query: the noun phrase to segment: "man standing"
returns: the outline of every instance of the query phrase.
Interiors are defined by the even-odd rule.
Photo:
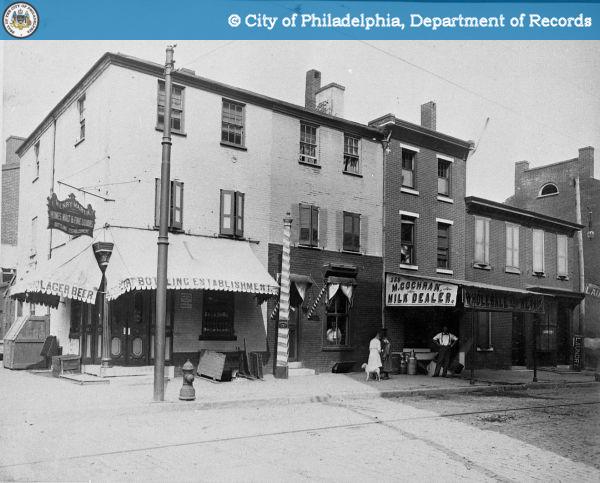
[[[440,367],[443,367],[443,377],[447,377],[447,371],[450,361],[451,350],[459,338],[449,332],[447,326],[444,326],[441,333],[434,336],[433,340],[439,347],[439,349],[435,371],[433,377],[439,377]]]

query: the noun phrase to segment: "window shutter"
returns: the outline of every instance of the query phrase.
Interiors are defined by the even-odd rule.
[[[171,181],[171,195],[170,218],[170,227],[178,230],[182,230],[183,226],[183,182],[177,181]]]
[[[360,215],[353,215],[353,249],[357,251],[360,249]]]
[[[489,263],[489,236],[490,224],[488,219],[484,220],[484,251],[485,257],[484,261],[485,263]]]
[[[311,206],[311,245],[318,246],[319,232],[318,230],[319,210],[316,206]]]
[[[221,190],[220,203],[220,235],[234,235],[234,192],[230,190]]]
[[[160,182],[160,178],[155,178],[155,207],[154,228],[158,228],[160,224],[160,187],[161,183]]]
[[[321,247],[326,248],[327,246],[327,225],[328,213],[325,208],[319,208],[319,243]]]
[[[244,193],[239,192],[235,191],[235,235],[239,237],[243,237],[244,233],[244,201],[245,196]]]
[[[533,272],[544,272],[544,231],[535,229],[533,231]]]

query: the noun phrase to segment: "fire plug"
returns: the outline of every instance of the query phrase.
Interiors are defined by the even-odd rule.
[[[190,401],[195,400],[195,390],[193,386],[194,376],[194,367],[188,359],[182,368],[183,376],[183,384],[180,390],[179,400]]]

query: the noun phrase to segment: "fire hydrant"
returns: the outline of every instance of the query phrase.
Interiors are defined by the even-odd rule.
[[[183,384],[180,390],[179,400],[190,401],[195,400],[195,390],[193,386],[194,376],[194,367],[188,359],[182,368],[183,376]]]

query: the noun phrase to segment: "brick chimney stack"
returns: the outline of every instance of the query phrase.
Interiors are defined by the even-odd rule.
[[[307,71],[306,76],[305,101],[305,107],[311,109],[316,109],[316,95],[317,91],[321,88],[321,72],[312,68],[311,70]]]
[[[436,131],[436,102],[430,101],[426,103],[421,105],[421,126]]]
[[[579,174],[580,178],[592,178],[594,175],[594,148],[590,146],[586,147],[580,148],[578,157],[579,161]]]

